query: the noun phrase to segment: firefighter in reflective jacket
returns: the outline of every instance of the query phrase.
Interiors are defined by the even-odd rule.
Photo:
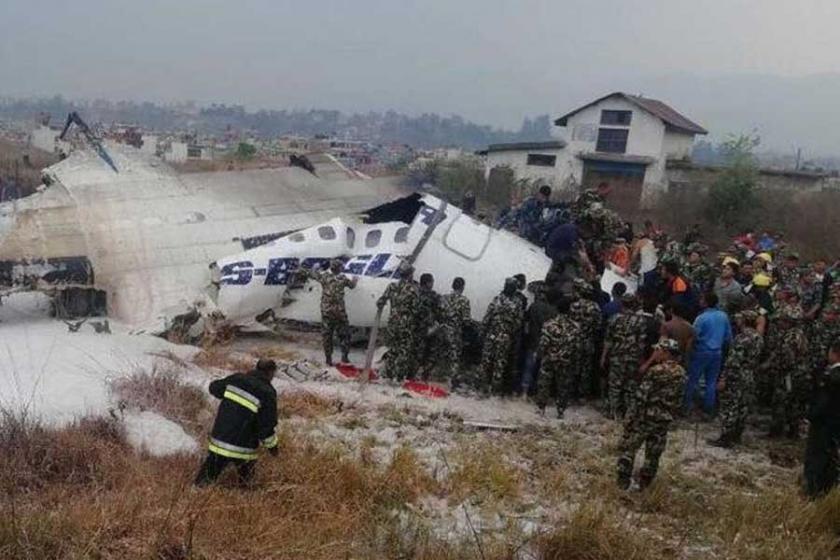
[[[277,421],[276,392],[271,383],[277,367],[274,361],[262,359],[257,362],[254,370],[246,374],[239,373],[211,382],[209,390],[212,395],[221,400],[213,427],[209,443],[209,452],[195,480],[196,485],[202,486],[214,482],[229,463],[236,467],[240,483],[247,486],[252,480],[259,445],[265,448],[273,455],[277,455],[277,438],[275,432]]]

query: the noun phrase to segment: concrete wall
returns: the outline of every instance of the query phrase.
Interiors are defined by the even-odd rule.
[[[690,158],[692,148],[694,141],[694,135],[680,133],[672,131],[666,131],[664,137],[664,152],[667,159],[682,159],[686,160]]]
[[[801,172],[789,172],[770,170],[761,170],[759,174],[759,188],[763,190],[775,190],[790,191],[800,193],[814,193],[840,190],[840,178],[817,174]],[[673,162],[667,166],[666,177],[668,184],[668,190],[695,190],[705,193],[718,177],[723,169],[716,167],[697,166],[678,162]]]
[[[571,174],[569,155],[567,149],[555,149],[553,150],[510,150],[487,153],[485,168],[485,178],[488,179],[492,168],[507,166],[513,169],[516,179],[525,179],[536,183],[547,184],[556,190],[562,190],[567,188]],[[538,154],[556,156],[556,162],[554,167],[527,165],[528,154]]]

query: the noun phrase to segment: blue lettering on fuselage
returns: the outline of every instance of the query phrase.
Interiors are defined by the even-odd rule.
[[[309,257],[301,259],[296,257],[280,257],[269,259],[266,268],[255,268],[251,261],[240,261],[222,266],[220,283],[224,285],[243,286],[250,284],[256,277],[265,277],[263,284],[269,286],[285,285],[289,283],[292,272],[300,268],[327,270],[332,259],[323,257]],[[344,263],[343,272],[348,275],[387,278],[393,277],[397,271],[396,267],[389,269],[385,269],[392,255],[387,253],[372,255],[363,255],[355,256],[348,260],[343,258]]]

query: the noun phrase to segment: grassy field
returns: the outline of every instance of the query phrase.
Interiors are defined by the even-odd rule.
[[[618,491],[614,483],[615,448],[621,427],[586,408],[573,409],[569,421],[525,424],[513,433],[470,430],[458,414],[418,401],[380,394],[373,400],[349,398],[351,389],[324,385],[282,386],[279,405],[281,418],[279,457],[261,457],[255,489],[240,490],[228,476],[215,488],[196,490],[190,484],[202,457],[190,455],[158,457],[128,445],[118,412],[107,418],[82,418],[69,427],[49,427],[19,414],[4,413],[0,422],[0,478],[3,494],[0,522],[0,559],[156,558],[165,560],[279,558],[546,559],[782,559],[813,560],[840,557],[840,492],[814,504],[802,500],[797,487],[801,444],[768,442],[751,436],[743,453],[714,450],[696,441],[692,425],[679,426],[670,441],[660,477],[646,493]],[[162,358],[159,368],[124,379],[112,389],[125,407],[154,410],[182,425],[187,432],[203,439],[214,407],[201,390],[179,379],[181,364]]]

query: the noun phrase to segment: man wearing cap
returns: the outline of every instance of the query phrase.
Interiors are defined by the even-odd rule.
[[[493,299],[488,307],[482,324],[483,346],[482,350],[481,371],[484,378],[486,392],[495,392],[500,394],[507,390],[505,386],[506,374],[516,332],[522,322],[523,314],[520,302],[516,296],[519,286],[518,281],[514,278],[507,278],[502,292]]]
[[[622,310],[608,322],[600,363],[602,370],[608,370],[608,415],[615,420],[621,419],[629,408],[636,388],[636,375],[642,362],[647,324],[644,317],[638,314],[639,302],[635,295],[625,294],[622,298]]]
[[[312,270],[305,270],[304,275],[317,281],[321,286],[322,291],[320,306],[322,321],[322,341],[326,364],[332,366],[333,344],[334,338],[337,334],[342,355],[342,362],[349,362],[350,330],[346,309],[344,292],[345,288],[354,289],[357,284],[357,278],[350,278],[342,274],[343,262],[338,259],[332,259],[328,271]]]
[[[562,418],[569,400],[576,370],[576,363],[579,359],[579,352],[581,332],[580,327],[569,315],[570,301],[566,296],[552,298],[553,302],[558,311],[558,315],[546,322],[543,328],[539,345],[539,351],[541,358],[541,368],[537,383],[536,405],[543,414],[553,392],[558,418]]]
[[[237,373],[210,383],[209,392],[220,401],[208,446],[209,452],[195,480],[195,485],[203,486],[214,482],[228,465],[235,465],[240,483],[244,487],[252,482],[259,446],[264,447],[273,455],[277,455],[277,438],[275,432],[277,417],[276,391],[270,383],[277,369],[273,360],[262,359],[257,362],[255,369],[248,373]]]
[[[688,255],[688,259],[683,271],[685,277],[697,293],[701,293],[709,289],[713,276],[713,272],[710,266],[704,259],[705,247],[700,243],[695,242],[688,245],[687,249]]]
[[[799,269],[799,255],[795,252],[789,252],[782,265],[774,270],[774,275],[776,284],[783,287],[787,287],[795,289],[799,286],[801,275]]]
[[[594,389],[593,383],[594,375],[596,343],[600,334],[602,319],[600,306],[594,301],[595,291],[590,283],[581,278],[575,278],[574,283],[574,291],[575,299],[570,306],[570,317],[579,325],[579,357],[572,384],[573,388],[572,394],[578,397],[585,398],[592,396]]]
[[[775,344],[770,349],[770,369],[773,388],[770,437],[781,437],[787,429],[787,436],[793,439],[799,438],[799,425],[803,415],[810,387],[809,378],[810,365],[808,359],[809,345],[803,329],[803,312],[791,291],[787,297],[779,303],[771,320],[771,329],[777,331],[773,339]]]
[[[543,212],[551,197],[551,187],[544,185],[539,188],[537,193],[523,201],[516,211],[516,220],[518,228],[518,232],[520,236],[536,244],[540,244],[542,233],[540,226]]]
[[[413,278],[414,272],[413,267],[403,264],[399,269],[400,279],[396,282],[389,284],[384,293],[377,302],[377,306],[380,310],[389,302],[391,307],[389,317],[387,342],[389,347],[386,359],[385,376],[401,381],[407,377],[412,379],[415,374],[417,367],[417,349],[416,328],[419,305],[419,287]]]
[[[441,342],[443,346],[443,356],[450,379],[454,386],[460,379],[460,366],[463,347],[463,338],[464,326],[471,320],[471,309],[469,299],[463,294],[465,286],[465,279],[456,276],[452,284],[452,292],[441,297]]]
[[[727,356],[724,368],[718,382],[720,398],[721,433],[719,438],[708,442],[712,445],[727,448],[740,443],[746,421],[755,394],[754,374],[759,364],[764,340],[755,329],[759,314],[751,310],[745,310],[733,316],[737,332]]]
[[[431,370],[435,366],[437,359],[433,354],[436,347],[437,335],[436,330],[440,323],[440,315],[441,305],[440,296],[434,289],[434,276],[430,273],[425,273],[420,276],[418,302],[417,322],[415,329],[415,334],[417,345],[417,356],[418,366],[423,378],[427,378]]]
[[[686,372],[680,364],[679,344],[672,339],[663,338],[654,347],[654,351],[648,363],[633,400],[633,405],[628,412],[622,437],[619,444],[619,456],[617,464],[617,483],[622,490],[630,487],[636,454],[643,444],[645,447],[645,462],[639,473],[639,485],[642,490],[651,484],[657,473],[660,458],[666,447],[668,431],[680,407],[680,400]]]

